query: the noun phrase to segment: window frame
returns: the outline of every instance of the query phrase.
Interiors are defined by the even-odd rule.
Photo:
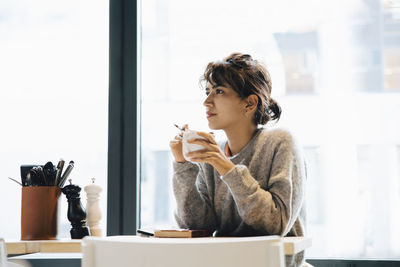
[[[107,184],[108,188],[107,207],[107,235],[135,235],[139,225],[140,211],[140,178],[138,174],[140,163],[140,133],[139,129],[140,119],[138,89],[138,52],[138,13],[138,0],[110,0],[109,63],[109,109],[108,142],[108,167]]]

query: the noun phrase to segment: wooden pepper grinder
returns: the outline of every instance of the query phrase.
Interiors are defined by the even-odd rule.
[[[87,222],[90,229],[91,236],[102,236],[102,230],[99,226],[99,222],[100,222],[102,216],[99,204],[99,195],[102,190],[100,186],[95,184],[95,178],[92,178],[92,184],[85,186],[84,189],[86,193],[87,197],[87,203],[86,207],[87,217]]]
[[[62,188],[62,192],[66,195],[68,202],[68,209],[67,216],[69,221],[71,222],[72,228],[70,231],[71,237],[73,239],[81,239],[85,236],[89,236],[89,231],[86,225],[86,213],[81,204],[80,198],[80,194],[81,188],[77,185],[73,185],[71,179],[69,179],[70,184]]]

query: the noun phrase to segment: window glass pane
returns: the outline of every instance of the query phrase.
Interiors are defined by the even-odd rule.
[[[70,176],[72,182],[82,187],[81,202],[86,207],[86,196],[83,187],[91,182],[91,178],[95,176],[96,182],[104,189],[100,196],[102,216],[101,226],[105,233],[106,214],[107,143],[108,95],[108,1],[51,1],[47,0],[33,1],[22,1],[2,0],[0,4],[0,125],[2,125],[0,135],[0,158],[2,169],[2,176],[0,180],[0,193],[1,197],[0,208],[3,218],[0,222],[0,237],[20,239],[21,188],[15,183],[7,179],[7,176],[20,180],[20,164],[45,164],[48,160],[56,164],[61,157],[68,163],[72,159],[76,164]],[[67,218],[67,199],[62,195],[59,208],[59,237],[69,237],[70,224]]]
[[[207,0],[195,3],[186,1],[148,0],[142,2],[141,42],[142,94],[142,158],[141,225],[174,224],[173,212],[175,204],[171,186],[172,172],[172,157],[169,151],[169,141],[178,132],[173,125],[188,123],[191,128],[209,131],[202,104],[203,98],[198,82],[208,62],[221,59],[233,52],[245,52],[265,63],[271,74],[273,87],[272,96],[282,105],[283,113],[281,119],[275,127],[289,128],[304,147],[308,163],[307,209],[308,213],[308,234],[313,237],[313,247],[306,253],[310,257],[395,258],[400,256],[399,242],[393,237],[398,236],[399,215],[396,209],[400,206],[399,185],[400,164],[399,160],[400,124],[396,123],[400,114],[400,81],[399,77],[400,60],[396,60],[400,50],[400,10],[398,1],[375,0],[367,1],[358,0],[326,2],[307,0],[297,1],[247,1],[245,6],[241,1],[215,1]],[[224,136],[217,132],[217,138]]]
[[[384,75],[384,89],[387,91],[400,91],[400,69],[399,65],[400,59],[400,48],[399,44],[400,36],[400,28],[399,24],[400,18],[400,4],[396,1],[384,1],[382,5],[383,21],[383,53]]]

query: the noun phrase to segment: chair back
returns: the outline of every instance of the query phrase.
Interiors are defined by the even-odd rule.
[[[284,267],[284,262],[283,247],[279,236],[261,237],[223,238],[151,238],[132,236],[115,236],[106,238],[88,237],[83,238],[82,249],[83,254],[82,263],[82,267],[136,266],[145,267],[185,267],[189,266],[194,267],[246,267],[250,266],[255,267]]]
[[[0,267],[7,267],[8,263],[7,262],[7,260],[6,245],[4,239],[2,238],[0,238]]]

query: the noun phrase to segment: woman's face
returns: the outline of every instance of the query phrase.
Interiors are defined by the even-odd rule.
[[[245,119],[244,113],[245,109],[246,102],[240,98],[238,94],[230,87],[225,85],[218,85],[207,83],[206,93],[207,97],[203,104],[206,108],[206,114],[208,122],[210,129],[217,130],[224,130],[236,127],[242,123]]]

